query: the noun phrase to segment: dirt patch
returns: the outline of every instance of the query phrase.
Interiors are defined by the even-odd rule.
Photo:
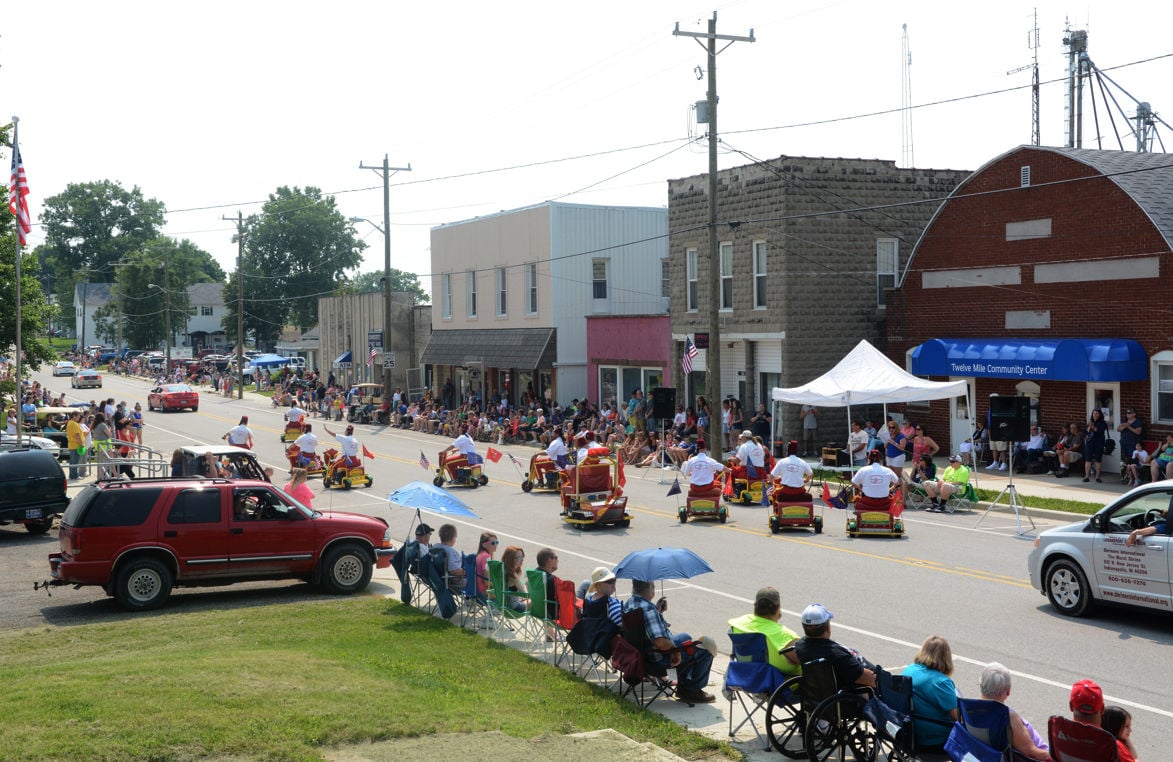
[[[612,762],[674,762],[682,759],[656,746],[637,742],[613,730],[608,729],[573,735],[545,735],[530,739],[520,739],[498,732],[459,734],[445,734],[395,740],[322,751],[324,758],[332,762],[398,762],[404,759],[425,759],[440,755],[449,759],[492,759],[498,762],[529,762],[540,759],[556,759],[562,762],[596,762],[603,759]]]

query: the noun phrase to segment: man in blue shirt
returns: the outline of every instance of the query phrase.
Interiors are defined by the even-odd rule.
[[[713,656],[710,651],[696,646],[680,649],[681,645],[689,642],[692,638],[686,633],[672,633],[662,615],[660,606],[652,603],[651,599],[654,595],[655,583],[651,581],[632,580],[633,595],[623,606],[624,614],[637,609],[643,612],[646,639],[652,649],[646,656],[677,670],[677,696],[691,703],[712,703],[716,697],[704,690],[708,683]],[[662,600],[661,605],[667,606]]]

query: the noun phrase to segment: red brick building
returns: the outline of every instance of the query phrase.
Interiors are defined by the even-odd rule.
[[[907,412],[954,452],[970,430],[973,413],[985,419],[991,394],[1031,396],[1033,416],[1049,434],[1068,422],[1085,423],[1093,407],[1103,408],[1113,430],[1125,409],[1134,408],[1147,426],[1145,438],[1156,438],[1173,429],[1173,323],[1168,282],[1173,226],[1173,158],[1168,155],[1027,146],[1015,148],[978,169],[953,192],[928,225],[887,305],[888,355],[917,375],[969,380],[971,398],[931,403]],[[1105,459],[1104,470],[1110,474],[1118,467],[1119,452]]]

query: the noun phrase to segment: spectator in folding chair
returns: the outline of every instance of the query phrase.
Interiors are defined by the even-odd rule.
[[[1093,681],[1087,679],[1074,682],[1069,701],[1069,707],[1072,713],[1072,720],[1097,727],[1101,726],[1104,705],[1102,689]]]
[[[449,524],[442,524],[439,530],[440,544],[435,548],[442,551],[446,562],[445,575],[448,587],[454,590],[459,590],[463,588],[465,583],[465,573],[462,563],[462,555],[455,547],[457,536],[457,529],[455,525]]]
[[[487,597],[489,583],[488,562],[492,560],[499,545],[499,540],[495,534],[484,532],[480,535],[476,557],[476,580],[478,596],[483,599]]]
[[[415,528],[415,538],[421,553],[426,553],[430,551],[433,531],[433,528],[423,522]]]
[[[940,636],[930,635],[922,644],[913,662],[904,669],[902,674],[912,680],[915,711],[914,724],[917,750],[933,752],[942,751],[953,725],[959,718],[957,689],[951,677],[954,670],[951,650],[947,640]]]
[[[1011,708],[1007,707],[1009,713],[1012,745],[1017,753],[1027,758],[1041,762],[1050,762],[1051,758],[1046,740],[1042,738],[1028,721]],[[985,667],[979,679],[979,689],[983,700],[1005,704],[1011,692],[1011,675],[1009,669],[997,662],[992,662]]]
[[[763,587],[756,592],[753,613],[730,619],[728,623],[732,632],[740,634],[759,633],[765,636],[768,644],[768,653],[769,663],[788,676],[800,674],[800,665],[791,662],[781,652],[798,639],[798,635],[788,628],[780,624],[781,614],[781,601],[779,591],[772,587]]]
[[[613,572],[606,567],[598,567],[591,574],[590,585],[583,599],[582,614],[584,618],[605,618],[610,620],[619,628],[622,624],[622,603],[616,596],[616,578]]]
[[[638,609],[643,614],[646,639],[653,650],[644,655],[676,670],[678,686],[676,692],[679,697],[689,703],[712,703],[716,697],[703,689],[708,685],[713,655],[711,651],[698,647],[682,649],[682,645],[692,643],[691,637],[686,633],[672,633],[658,606],[650,601],[655,593],[655,581],[632,580],[632,595],[624,605],[624,614]]]
[[[559,603],[557,595],[557,579],[553,574],[558,568],[558,557],[555,551],[547,547],[539,550],[536,556],[537,567],[543,578],[545,593],[545,612],[539,612],[531,611],[534,616],[543,618],[547,620],[557,620],[559,616]],[[555,637],[553,626],[548,624],[546,628],[546,636],[547,642],[552,642]]]

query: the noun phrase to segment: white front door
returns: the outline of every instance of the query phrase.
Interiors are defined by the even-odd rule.
[[[1115,430],[1120,420],[1120,384],[1116,382],[1087,383],[1087,419],[1089,419],[1093,409],[1099,408],[1104,416],[1108,429],[1108,435],[1116,441],[1116,448],[1111,455],[1105,454],[1103,458],[1102,471],[1106,478],[1118,477],[1120,468],[1119,435]]]
[[[974,379],[967,379],[967,395],[951,398],[950,403],[950,413],[949,454],[961,453],[962,445],[972,436],[974,424],[972,406]],[[960,378],[952,377],[951,381],[961,380]]]

